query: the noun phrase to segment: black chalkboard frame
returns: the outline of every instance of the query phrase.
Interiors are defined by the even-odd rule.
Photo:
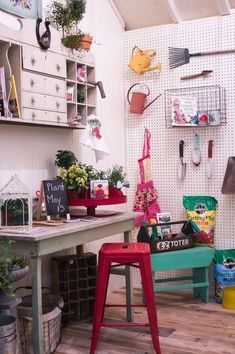
[[[69,209],[67,193],[67,188],[66,183],[62,180],[58,179],[54,179],[56,180],[43,180],[41,189],[43,189],[43,193],[41,193],[44,197],[47,215],[52,216],[64,216],[68,214],[69,214]]]

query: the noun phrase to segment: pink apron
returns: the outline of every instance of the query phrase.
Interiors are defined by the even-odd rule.
[[[148,129],[145,128],[144,138],[143,153],[142,158],[138,159],[140,178],[140,182],[137,186],[137,190],[135,196],[135,204],[132,211],[144,212],[144,215],[135,218],[135,225],[140,226],[144,222],[150,223],[151,221],[157,222],[156,214],[160,212],[160,208],[157,202],[157,192],[154,187],[152,178],[151,174],[150,157],[150,139],[151,135]]]

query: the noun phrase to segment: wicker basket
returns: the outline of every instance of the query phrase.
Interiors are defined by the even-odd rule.
[[[62,298],[54,294],[50,293],[42,293],[43,322],[44,342],[44,354],[49,354],[54,352],[58,345],[60,341],[61,337],[61,314],[64,303]],[[33,354],[33,321],[32,317],[28,317],[29,310],[32,308],[32,296],[30,295],[22,298],[22,304],[18,307],[19,326],[19,330],[22,352],[22,353],[27,354]]]

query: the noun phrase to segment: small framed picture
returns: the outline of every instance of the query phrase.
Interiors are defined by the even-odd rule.
[[[90,195],[91,199],[108,199],[109,197],[109,185],[108,180],[91,180],[90,183]]]
[[[164,226],[160,226],[161,239],[168,239],[172,237],[172,226],[170,225],[162,225]],[[170,222],[171,222],[171,217],[170,213],[166,212],[167,213],[157,213],[157,220],[160,225],[160,223],[164,224]]]
[[[221,125],[221,114],[220,110],[212,110],[208,112],[208,124],[212,126],[217,126]]]

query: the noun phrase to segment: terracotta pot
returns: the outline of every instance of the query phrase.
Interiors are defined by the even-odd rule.
[[[89,50],[92,43],[92,38],[91,36],[86,34],[81,37],[80,36],[75,34],[76,35],[69,35],[62,39],[62,42],[64,46],[70,48],[70,49],[81,50],[81,49],[89,51],[87,50]]]
[[[88,51],[89,50],[92,43],[92,37],[90,35],[86,34],[84,35],[83,35],[81,40],[80,43],[80,48]]]

